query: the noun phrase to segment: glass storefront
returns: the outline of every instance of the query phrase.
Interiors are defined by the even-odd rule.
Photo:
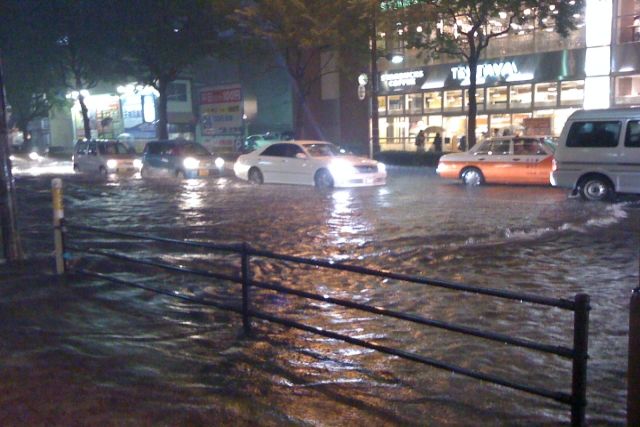
[[[503,110],[507,108],[508,94],[508,90],[507,86],[502,86],[498,87],[491,87],[487,88],[487,109],[492,110]]]
[[[534,107],[554,107],[557,105],[558,95],[557,82],[551,82],[547,83],[541,83],[535,84],[534,95]]]
[[[560,83],[560,105],[565,106],[576,105],[581,106],[583,105],[584,97],[584,80],[578,81],[564,81]]]
[[[616,23],[617,29],[617,42],[620,43],[640,42],[640,0],[618,0],[618,10]]]
[[[631,75],[629,76],[620,76],[615,78],[615,103],[625,105],[640,105],[640,75]]]
[[[517,83],[501,86],[477,87],[478,114],[476,118],[476,138],[498,135],[517,134],[549,134],[558,136],[569,115],[582,106],[584,98],[584,80],[571,80],[562,82]],[[427,90],[421,93],[397,94],[379,97],[380,127],[380,141],[382,150],[415,151],[415,137],[419,130],[424,130],[426,134],[426,149],[430,148],[436,133],[440,133],[443,141],[443,151],[458,151],[460,137],[467,133],[468,89],[445,90]],[[619,103],[640,104],[640,75],[618,77],[616,81],[616,94]]]

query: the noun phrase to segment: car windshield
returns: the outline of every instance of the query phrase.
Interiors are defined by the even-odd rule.
[[[555,153],[557,146],[557,142],[554,138],[548,137],[550,138],[543,138],[542,142],[543,142],[546,147],[550,149],[552,153]]]
[[[315,157],[328,157],[337,156],[341,154],[339,150],[335,145],[331,144],[305,144],[302,146],[306,149],[310,156]]]
[[[209,156],[210,154],[207,149],[203,146],[199,144],[188,144],[184,145],[180,151],[182,155],[189,156]]]
[[[100,143],[99,150],[100,154],[107,154],[112,155],[123,154],[127,154],[130,152],[128,148],[125,144],[118,142],[114,142],[110,143]]]

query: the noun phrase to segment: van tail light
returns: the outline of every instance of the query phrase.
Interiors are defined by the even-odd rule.
[[[552,161],[552,166],[551,170],[554,171],[558,170],[557,169],[557,162],[555,158],[553,158]]]

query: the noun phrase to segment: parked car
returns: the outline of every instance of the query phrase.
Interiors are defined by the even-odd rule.
[[[314,185],[321,188],[369,186],[386,184],[386,169],[384,164],[367,158],[345,155],[341,154],[339,148],[329,142],[300,140],[276,142],[266,147],[238,157],[234,165],[234,171],[237,177],[257,184],[268,183],[278,183]]]
[[[508,136],[485,139],[467,152],[448,154],[441,157],[436,171],[441,177],[449,179],[461,179],[466,185],[480,185],[484,183],[525,184],[549,185],[553,154],[553,145],[547,137]]]
[[[640,108],[622,108],[618,109],[594,110],[582,110],[574,112],[565,123],[556,151],[551,180],[552,185],[571,189],[574,195],[579,194],[583,199],[597,201],[613,199],[616,193],[633,193],[640,194]]]
[[[74,153],[72,158],[74,171],[88,173],[96,173],[106,176],[110,174],[133,174],[139,171],[141,163],[138,155],[129,147],[123,143],[116,140],[80,140],[75,144]]]
[[[218,172],[224,167],[224,160],[221,158],[215,158],[205,147],[198,143],[192,141],[182,140],[149,141],[145,146],[142,157],[142,163],[140,173],[143,178],[156,177],[176,177],[179,179],[189,178],[206,177]]]

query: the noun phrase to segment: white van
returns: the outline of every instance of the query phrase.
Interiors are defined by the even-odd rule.
[[[567,121],[563,129],[556,151],[551,176],[551,184],[555,186],[569,188],[587,200],[605,200],[612,199],[616,193],[640,193],[640,108],[620,108],[618,109],[592,110],[582,110],[574,112]]]

